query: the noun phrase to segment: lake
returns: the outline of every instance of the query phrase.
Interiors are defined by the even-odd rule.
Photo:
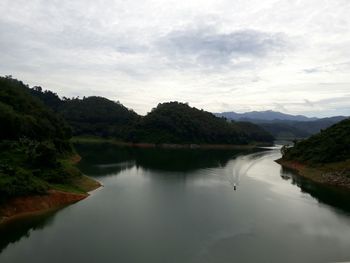
[[[14,222],[0,231],[0,263],[81,262],[164,263],[213,262],[327,262],[350,261],[350,198],[349,193],[316,184],[302,178],[274,162],[281,155],[277,148],[254,151],[222,150],[150,149],[125,148],[106,144],[84,144],[75,146],[83,159],[79,166],[83,172],[101,182],[105,186],[93,192],[89,198],[55,212]]]

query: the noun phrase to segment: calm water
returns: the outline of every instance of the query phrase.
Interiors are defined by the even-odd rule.
[[[104,145],[79,145],[78,150],[83,157],[80,167],[83,172],[102,182],[105,186],[92,193],[90,198],[51,214],[13,223],[0,231],[0,263],[33,262],[119,262],[123,263],[144,262],[156,263],[217,262],[325,262],[350,261],[350,198],[348,194],[320,186],[300,178],[273,161],[281,156],[278,150],[253,152],[186,150],[135,149]]]

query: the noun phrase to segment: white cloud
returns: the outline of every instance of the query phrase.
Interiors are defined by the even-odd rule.
[[[253,110],[278,109],[292,113],[302,113],[313,115],[350,114],[350,29],[350,2],[346,0],[327,1],[323,0],[298,1],[256,0],[196,0],[192,1],[172,0],[115,1],[111,0],[86,1],[3,0],[0,4],[0,75],[11,74],[32,85],[40,85],[66,96],[101,95],[121,102],[141,113],[145,113],[160,102],[170,100],[186,101],[192,105],[211,111],[235,110],[240,111]]]

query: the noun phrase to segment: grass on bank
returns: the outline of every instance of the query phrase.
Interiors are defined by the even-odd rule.
[[[96,181],[83,175],[75,165],[76,160],[79,160],[76,153],[72,152],[64,154],[59,154],[56,149],[52,146],[50,142],[37,142],[29,140],[22,140],[18,141],[8,141],[0,143],[0,201],[5,201],[10,198],[14,197],[40,194],[45,194],[48,190],[53,189],[69,192],[78,193],[85,193],[98,187],[99,185]]]

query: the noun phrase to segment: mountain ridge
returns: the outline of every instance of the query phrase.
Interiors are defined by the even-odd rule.
[[[294,115],[280,112],[271,110],[268,110],[264,111],[254,111],[241,113],[237,113],[233,111],[218,113],[213,113],[217,116],[220,117],[224,117],[228,119],[235,120],[244,120],[249,119],[259,121],[259,120],[268,121],[286,120],[295,121],[308,121],[320,119],[321,118],[313,117],[309,117],[302,115]]]
[[[348,117],[342,116],[337,116],[322,118],[310,117],[312,118],[307,117],[303,115],[292,115],[270,110],[268,111],[262,111],[260,112],[256,111],[244,113],[226,112],[220,113],[216,113],[216,116],[225,118],[229,120],[250,122],[256,124],[264,129],[274,136],[276,139],[283,140],[287,140],[305,138],[309,137],[347,118]]]

